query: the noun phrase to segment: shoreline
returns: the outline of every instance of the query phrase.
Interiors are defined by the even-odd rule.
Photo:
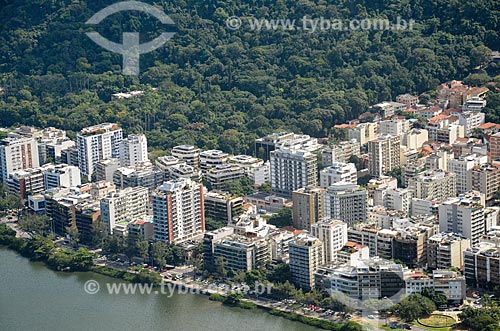
[[[221,305],[243,309],[258,309],[275,316],[284,318],[291,321],[297,322],[320,329],[327,330],[335,330],[340,331],[346,326],[359,326],[360,331],[362,326],[358,323],[350,321],[342,322],[338,322],[318,317],[313,317],[287,309],[283,309],[283,307],[272,307],[278,303],[274,301],[261,300],[252,298],[244,297],[238,302],[244,304],[229,304],[222,302],[224,300],[211,300],[221,302]],[[176,288],[184,289],[186,294],[203,295],[210,298],[213,295],[218,295],[225,300],[228,291],[220,290],[204,289],[195,284],[189,284],[165,278],[158,274],[165,283],[171,284]],[[135,276],[136,274],[126,270],[115,269],[104,266],[93,265],[89,270],[82,272],[89,272],[132,283],[132,280],[125,277],[126,275]],[[63,270],[58,270],[50,267],[46,261],[34,261],[9,245],[0,244],[1,247],[16,253],[21,257],[25,258],[33,262],[42,262],[46,268],[56,272],[72,273],[83,271]],[[153,283],[154,287],[159,285]]]

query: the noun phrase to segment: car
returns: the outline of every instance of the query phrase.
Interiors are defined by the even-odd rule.
[[[367,318],[371,319],[375,319],[375,316],[373,315],[368,315]]]

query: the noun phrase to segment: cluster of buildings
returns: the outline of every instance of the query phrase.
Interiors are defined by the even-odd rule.
[[[63,131],[51,128],[40,130],[23,127],[6,133],[0,144],[0,179],[13,191],[26,198],[31,210],[51,216],[53,232],[65,234],[69,226],[76,226],[83,241],[92,241],[96,221],[109,233],[177,244],[193,241],[202,241],[206,268],[247,271],[272,263],[288,263],[294,283],[304,289],[321,288],[330,292],[340,292],[355,299],[392,297],[405,293],[418,293],[427,287],[444,294],[450,301],[459,302],[464,298],[466,280],[479,286],[500,285],[498,230],[499,208],[495,206],[496,194],[500,188],[500,124],[485,123],[484,108],[487,89],[469,87],[456,80],[439,86],[439,98],[431,104],[421,106],[418,97],[407,94],[398,96],[395,102],[383,102],[369,108],[358,120],[335,126],[336,137],[321,139],[289,132],[274,133],[255,141],[255,156],[231,155],[220,150],[204,150],[192,145],[175,146],[167,155],[151,161],[148,156],[146,136],[140,134],[125,136],[118,124],[106,123],[82,129],[73,142]],[[266,183],[271,193],[260,192],[241,197],[224,192],[227,184],[246,177],[256,189]],[[293,227],[278,228],[268,224],[261,214],[277,213],[284,208],[291,209]],[[207,233],[206,226],[208,219],[223,221],[227,226]],[[464,270],[462,277],[456,270]]]

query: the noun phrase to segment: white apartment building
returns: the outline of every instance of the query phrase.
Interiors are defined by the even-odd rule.
[[[94,172],[96,163],[104,159],[116,157],[119,157],[120,148],[120,144],[123,138],[123,133],[121,128],[115,123],[105,123],[85,128],[81,130],[77,137],[78,161],[81,174],[90,178]]]
[[[229,159],[229,154],[225,153],[220,150],[208,150],[200,153],[199,156],[200,157],[199,166],[203,173],[205,174],[209,169],[219,165],[223,165],[227,163]]]
[[[485,123],[485,114],[479,111],[475,111],[465,110],[467,111],[460,112],[456,114],[459,120],[459,125],[464,126],[464,133],[467,138],[472,135],[474,129]],[[472,108],[476,105],[472,102],[468,105]],[[453,112],[452,115],[456,115]]]
[[[375,206],[379,205],[383,206],[388,209],[392,210],[401,211],[409,215],[410,213],[411,202],[413,194],[411,190],[400,188],[389,187],[385,188],[376,190],[374,196],[374,201],[373,205]]]
[[[436,270],[430,275],[426,275],[420,272],[413,273],[406,281],[406,294],[409,295],[416,293],[422,293],[423,290],[427,288],[431,289],[438,293],[445,295],[448,300],[457,303],[462,303],[466,296],[466,288],[465,277],[461,276],[455,272],[446,270]]]
[[[342,141],[334,144],[330,146],[326,147],[322,150],[322,162],[323,166],[327,167],[332,165],[336,162],[340,162],[344,163],[348,162],[351,156],[360,156],[361,145],[356,139],[352,139],[348,141]]]
[[[357,171],[355,165],[352,163],[339,163],[335,162],[330,166],[320,171],[320,187],[326,188],[337,182],[345,182],[355,184],[357,183]]]
[[[362,188],[355,184],[339,182],[334,184],[329,187],[325,195],[325,217],[329,219],[337,219],[347,223],[349,227],[352,226],[356,223],[365,221],[367,217],[367,205],[368,195],[367,190]]]
[[[130,187],[109,195],[100,201],[101,220],[106,226],[109,234],[112,234],[117,224],[122,224],[126,228],[129,223],[137,220],[143,217],[149,213],[149,196],[148,189],[144,187]]]
[[[116,171],[121,167],[119,158],[111,158],[109,159],[101,160],[95,164],[95,168],[96,178],[97,181],[102,181],[102,180],[110,182],[113,182],[113,176],[115,172]]]
[[[311,235],[320,239],[323,243],[323,256],[324,260],[323,263],[332,263],[337,262],[337,251],[341,249],[348,241],[347,236],[347,223],[337,220],[333,220],[331,219],[318,222],[311,225]]]
[[[423,144],[429,140],[429,136],[428,131],[424,129],[414,128],[412,129],[406,133],[404,141],[404,145],[410,149],[417,149],[421,148]]]
[[[0,178],[4,183],[10,173],[26,169],[36,168],[40,166],[37,142],[35,138],[31,137],[24,137],[20,135],[11,133],[5,138],[0,141]]]
[[[377,138],[379,134],[379,123],[360,123],[353,129],[348,129],[348,140],[355,139],[360,143],[361,147],[369,142],[367,141],[373,140]]]
[[[258,186],[270,181],[270,165],[269,161],[265,162],[261,159],[260,159],[246,155],[237,155],[229,158],[229,162],[237,165],[244,169],[246,175],[252,183],[254,185]]]
[[[198,148],[194,146],[190,145],[180,145],[174,147],[171,152],[172,155],[180,160],[184,161],[189,165],[195,167],[199,167],[200,155],[201,150]]]
[[[304,187],[317,185],[317,156],[311,152],[299,150],[276,150],[271,152],[271,185],[273,192],[284,196],[291,197],[293,191]]]
[[[234,164],[225,164],[223,165],[218,165],[207,170],[207,172],[205,177],[212,189],[222,189],[226,183],[236,180],[245,176],[245,170],[238,165]]]
[[[147,142],[147,137],[143,134],[138,134],[136,135],[128,135],[128,137],[120,142],[119,153],[121,167],[135,166],[137,163],[141,163],[149,161],[148,155]]]
[[[462,269],[464,264],[463,259],[463,255],[464,251],[471,247],[471,240],[454,233],[446,232],[442,232],[431,236],[428,240],[428,248],[427,267],[430,269],[448,269],[452,267]]]
[[[196,236],[201,234],[205,231],[204,198],[203,185],[184,178],[179,179],[166,182],[153,192],[152,198],[153,204],[154,232],[155,240],[170,243],[179,243],[191,239]]]
[[[74,187],[81,185],[81,177],[79,168],[75,166],[70,166],[63,164],[59,164],[59,165],[47,167],[44,173],[45,191],[52,188],[63,187],[67,188]]]
[[[435,200],[441,200],[450,197],[456,197],[456,176],[454,173],[446,172],[441,170],[439,171],[425,171],[413,178],[409,179],[409,187],[413,192],[413,197],[430,201]]]
[[[458,198],[449,199],[438,206],[439,214],[439,228],[441,232],[450,232],[457,233],[471,240],[471,244],[474,245],[478,243],[481,236],[485,234],[486,230],[485,224],[484,207],[480,204],[480,200],[461,197]]]
[[[388,172],[400,166],[401,162],[400,137],[387,135],[388,136],[381,136],[374,140],[368,141],[369,169],[370,175],[377,177],[380,177],[384,175]]]
[[[292,280],[296,285],[305,290],[312,290],[315,286],[315,279],[314,275],[315,273],[323,262],[323,245],[321,240],[306,233],[301,234],[294,240],[289,243],[290,269]]]
[[[199,169],[189,165],[182,163],[169,167],[165,172],[165,180],[174,180],[180,178],[184,178],[189,179],[193,181],[200,182],[202,181],[202,173]]]
[[[385,120],[380,122],[380,135],[402,136],[406,134],[406,133],[410,131],[410,124],[409,120],[405,119],[391,119],[389,120]]]
[[[466,156],[462,156],[457,159],[453,159],[448,161],[448,171],[455,173],[456,177],[456,182],[457,194],[462,194],[468,191],[467,184],[467,175],[476,165],[480,165],[488,163],[488,157],[480,155],[473,154]]]
[[[293,205],[292,216],[293,226],[297,229],[304,229],[309,231],[312,224],[322,220],[324,217],[324,203],[325,189],[317,187],[307,187],[305,188],[301,188],[292,192],[292,197]]]

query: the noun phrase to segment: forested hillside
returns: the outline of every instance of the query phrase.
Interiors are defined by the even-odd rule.
[[[94,44],[84,33],[95,29],[84,24],[95,12],[117,1],[39,0],[0,0],[0,86],[7,90],[0,98],[0,126],[9,126],[20,123],[41,126],[53,126],[75,131],[85,126],[105,121],[117,121],[129,132],[146,131],[151,146],[162,150],[180,143],[190,143],[209,148],[218,147],[233,153],[250,152],[254,138],[279,129],[286,129],[318,136],[326,136],[333,125],[356,117],[375,102],[392,99],[400,93],[422,93],[433,89],[442,81],[465,78],[489,56],[489,49],[500,50],[500,7],[497,0],[297,0],[245,0],[231,1],[197,0],[145,1],[161,8],[176,22],[174,38],[155,52],[141,56],[141,77],[121,76],[121,56],[107,51]],[[263,31],[229,30],[224,21],[232,15],[266,18],[300,18],[304,16],[348,19],[372,17],[387,18],[394,22],[398,16],[417,21],[413,31],[325,31],[312,34],[290,30]],[[142,31],[144,40],[152,40],[162,29],[154,18],[130,13],[122,13],[107,19],[95,30],[118,42],[123,31]],[[146,96],[129,100],[110,101],[111,93],[147,88]],[[487,74],[499,75],[494,66]]]

